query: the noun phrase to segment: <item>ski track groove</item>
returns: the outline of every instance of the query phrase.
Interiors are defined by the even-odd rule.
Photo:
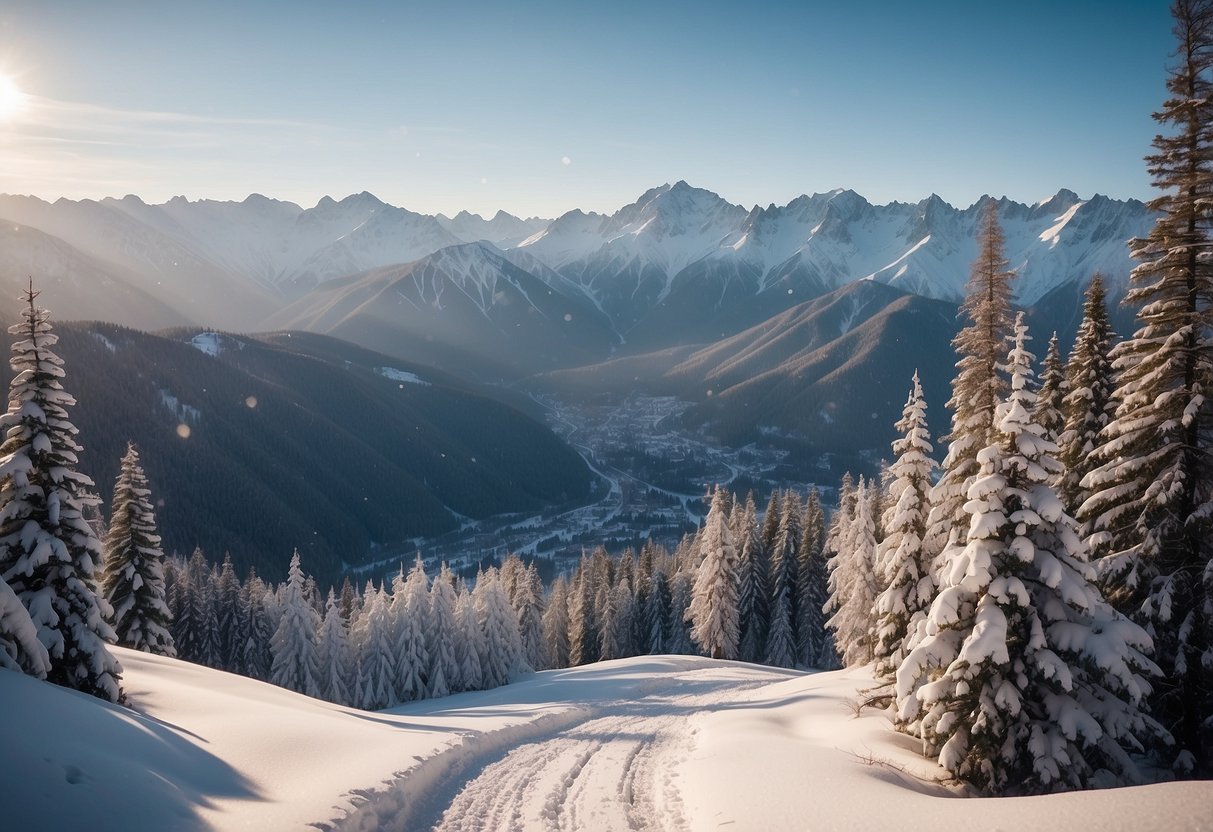
[[[745,691],[764,685],[760,682],[738,684],[722,680],[716,688],[680,694],[678,683],[635,700],[606,705],[583,721],[551,734],[526,741],[486,764],[458,789],[431,828],[439,832],[542,830],[553,832],[587,829],[626,832],[655,829],[677,832],[687,829],[676,766],[689,754],[694,740],[687,730],[688,714],[723,702],[743,700]]]

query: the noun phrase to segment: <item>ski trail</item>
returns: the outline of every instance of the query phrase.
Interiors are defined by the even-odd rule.
[[[538,830],[549,832],[592,829],[603,832],[635,832],[640,829],[676,832],[687,829],[679,787],[678,765],[689,755],[693,741],[688,725],[692,716],[715,706],[744,699],[747,691],[767,683],[741,682],[709,672],[681,674],[640,699],[603,703],[588,720],[517,746],[473,772],[445,807],[439,807],[414,827],[448,832]]]

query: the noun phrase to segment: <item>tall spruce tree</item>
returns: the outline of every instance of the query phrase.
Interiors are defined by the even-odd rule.
[[[934,598],[936,589],[931,567],[932,563],[923,548],[932,475],[935,465],[931,457],[933,449],[926,419],[926,404],[919,378],[915,371],[911,391],[896,428],[902,436],[892,444],[896,459],[891,469],[890,503],[884,522],[887,535],[877,549],[877,567],[884,573],[886,587],[876,600],[872,632],[877,677],[892,683],[897,668],[904,658],[908,639],[925,616]]]
[[[562,574],[551,585],[544,611],[542,623],[545,653],[547,660],[546,667],[556,669],[568,667],[570,663],[570,627],[568,582]]]
[[[832,637],[826,626],[827,617],[823,609],[828,599],[828,573],[825,546],[825,516],[818,490],[814,488],[810,491],[805,510],[800,548],[798,555],[797,642],[800,661],[804,666],[824,669],[832,667],[837,663]]]
[[[738,559],[736,547],[727,521],[728,501],[725,490],[716,487],[701,538],[701,562],[695,578],[692,601],[687,616],[695,641],[710,657],[718,659],[736,659],[739,641],[738,618]]]
[[[1080,530],[1085,538],[1091,534],[1090,524],[1079,510],[1091,493],[1080,485],[1094,467],[1093,455],[1100,442],[1099,434],[1114,417],[1116,402],[1114,395],[1115,379],[1111,359],[1111,351],[1116,338],[1108,318],[1102,274],[1095,273],[1086,289],[1083,315],[1067,365],[1067,391],[1063,400],[1064,430],[1060,438],[1059,458],[1064,468],[1059,483],[1059,491],[1066,507],[1080,522]]]
[[[320,616],[305,596],[305,576],[302,570],[298,550],[292,556],[288,571],[288,579],[282,594],[282,618],[271,642],[272,662],[270,681],[274,684],[313,697],[321,696],[318,681],[318,659],[316,649],[317,632],[320,624]]]
[[[22,672],[43,680],[50,668],[50,660],[46,649],[38,639],[37,629],[24,605],[4,580],[0,577],[0,669]]]
[[[739,554],[738,577],[738,609],[740,633],[739,656],[743,661],[760,662],[765,658],[766,635],[769,624],[769,585],[768,566],[765,553],[762,549],[753,496],[751,494],[745,503],[736,502],[733,511],[735,519],[732,527]]]
[[[1010,356],[1011,393],[999,410],[995,441],[979,453],[980,472],[969,489],[967,541],[950,547],[945,554],[940,593],[929,614],[926,637],[910,652],[897,674],[899,719],[913,721],[920,713],[923,741],[945,769],[988,794],[1049,792],[1111,782],[1138,782],[1140,775],[1129,753],[1164,731],[1145,714],[1143,698],[1151,691],[1146,677],[1158,671],[1146,655],[1151,641],[1142,629],[1113,610],[1100,595],[1073,520],[1066,512],[1051,481],[1061,466],[1055,458],[1056,446],[1031,416],[1036,397],[1031,389],[1032,357],[1026,348],[1027,330],[1020,315]]]
[[[796,641],[798,570],[796,525],[791,512],[789,500],[785,497],[778,510],[778,524],[769,556],[770,562],[770,591],[769,614],[765,655],[766,663],[780,667],[794,667],[796,662]]]
[[[1068,389],[1068,381],[1060,352],[1057,333],[1053,332],[1048,345],[1041,376],[1041,382],[1033,415],[1034,420],[1043,427],[1047,435],[1056,443],[1065,430],[1064,399]]]
[[[1011,281],[1015,277],[1004,254],[1004,240],[998,217],[998,203],[990,198],[985,205],[979,242],[979,254],[972,266],[966,297],[961,310],[969,322],[951,341],[958,358],[951,399],[946,405],[952,413],[952,431],[942,439],[949,443],[941,477],[932,490],[932,506],[928,521],[927,550],[933,556],[943,551],[950,539],[964,539],[964,505],[968,488],[978,471],[977,453],[990,443],[995,431],[994,424],[996,407],[1005,396],[1008,382],[1001,368],[1007,338],[1011,335]]]
[[[104,542],[105,557],[101,580],[103,593],[112,610],[111,622],[119,645],[175,658],[176,653],[170,628],[173,620],[166,601],[164,562],[149,486],[135,444],[129,443],[114,488],[110,526]]]
[[[874,659],[873,640],[870,629],[875,602],[880,590],[876,572],[876,543],[868,489],[880,487],[875,482],[869,486],[862,476],[856,490],[856,506],[850,528],[843,538],[838,555],[830,563],[829,587],[830,596],[826,609],[833,612],[827,624],[832,631],[844,664],[850,666],[865,664]]]
[[[10,384],[7,411],[0,419],[0,575],[27,610],[50,660],[47,680],[114,702],[119,701],[121,668],[105,643],[117,637],[106,620],[112,614],[107,602],[98,595],[97,572],[102,553],[100,542],[83,513],[97,502],[90,490],[94,482],[78,470],[77,430],[69,418],[68,409],[77,402],[63,387],[63,362],[51,349],[58,341],[49,324],[49,312],[34,305],[38,294],[30,284],[21,322],[8,329],[15,337],[10,365],[15,375]]]
[[[326,604],[326,610],[317,638],[317,676],[319,695],[330,702],[343,705],[351,704],[349,682],[353,666],[350,660],[350,653],[345,619],[341,615],[337,595],[330,589]]]
[[[1152,636],[1164,678],[1157,686],[1152,706],[1176,736],[1180,752],[1174,763],[1178,771],[1213,768],[1213,490],[1213,266],[1213,64],[1213,1],[1178,0],[1172,5],[1178,49],[1166,84],[1170,95],[1154,117],[1168,132],[1154,138],[1155,152],[1146,158],[1154,184],[1163,193],[1147,205],[1159,216],[1147,237],[1131,241],[1131,253],[1139,262],[1132,274],[1125,302],[1137,307],[1138,330],[1115,349],[1114,365],[1120,374],[1116,397],[1121,402],[1096,454],[1100,466],[1082,481],[1094,492],[1082,509],[1092,520],[1097,543],[1105,552],[1098,565],[1106,591],[1120,609],[1134,615]]]
[[[453,574],[444,562],[437,579],[430,586],[429,613],[426,623],[430,650],[429,681],[429,692],[432,697],[444,696],[457,689],[460,679],[455,642],[460,635],[455,616],[457,599],[453,584]]]

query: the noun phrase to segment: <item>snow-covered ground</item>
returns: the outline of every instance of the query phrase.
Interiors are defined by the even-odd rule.
[[[185,663],[119,649],[131,711],[9,672],[0,672],[0,797],[5,829],[304,829],[310,824],[332,829],[623,829],[947,829],[1213,830],[1213,783],[1182,783],[1037,798],[966,799],[937,781],[940,772],[915,752],[913,740],[892,733],[879,712],[854,717],[850,702],[871,680],[861,671],[809,674],[687,657],[647,657],[535,674],[506,687],[369,713],[323,703],[264,684]]]

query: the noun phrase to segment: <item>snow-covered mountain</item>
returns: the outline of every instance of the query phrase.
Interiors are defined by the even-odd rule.
[[[783,206],[745,208],[679,181],[649,190],[611,215],[573,211],[551,221],[499,213],[488,219],[468,213],[431,216],[390,205],[365,192],[336,200],[326,196],[310,209],[255,194],[240,202],[172,200],[153,206],[132,195],[119,199],[46,202],[32,197],[0,196],[0,221],[27,234],[6,233],[2,267],[72,290],[60,292],[68,315],[104,316],[147,329],[185,322],[244,330],[287,324],[313,326],[329,332],[356,307],[365,321],[366,297],[376,296],[373,334],[349,325],[346,336],[383,350],[421,334],[467,351],[482,343],[500,347],[503,310],[510,302],[541,309],[528,284],[594,330],[545,324],[513,344],[538,351],[529,358],[510,348],[504,364],[520,367],[551,367],[551,361],[602,360],[614,346],[633,352],[718,341],[855,281],[867,279],[937,300],[959,301],[977,250],[976,233],[987,198],[960,209],[933,195],[917,203],[872,204],[851,190],[800,196]],[[1105,272],[1115,298],[1132,268],[1125,242],[1148,231],[1152,218],[1143,203],[1061,192],[1032,206],[1003,199],[998,202],[1008,258],[1019,274],[1015,298],[1024,306],[1050,305],[1064,330],[1074,318],[1081,287],[1096,269]],[[412,288],[384,303],[382,287],[397,284],[391,274],[410,276]],[[504,294],[497,297],[502,260],[509,265]],[[112,297],[117,286],[125,300],[117,310]],[[600,355],[585,356],[591,342],[603,349]],[[471,317],[451,313],[466,305]]]
[[[569,212],[518,246],[581,285],[597,299],[629,341],[648,345],[671,343],[664,337],[674,326],[700,340],[730,334],[788,307],[862,278],[882,282],[929,298],[960,301],[977,248],[977,230],[988,196],[964,209],[955,208],[934,195],[916,203],[872,204],[854,191],[840,190],[798,197],[786,206],[746,209],[682,181],[647,191],[639,200],[610,216]],[[1125,241],[1145,233],[1153,220],[1142,202],[1120,201],[1097,195],[1086,201],[1066,189],[1032,206],[1005,199],[997,201],[1009,260],[1017,271],[1016,300],[1029,306],[1060,286],[1085,283],[1095,270],[1104,271],[1113,287],[1124,286],[1131,264]]]

